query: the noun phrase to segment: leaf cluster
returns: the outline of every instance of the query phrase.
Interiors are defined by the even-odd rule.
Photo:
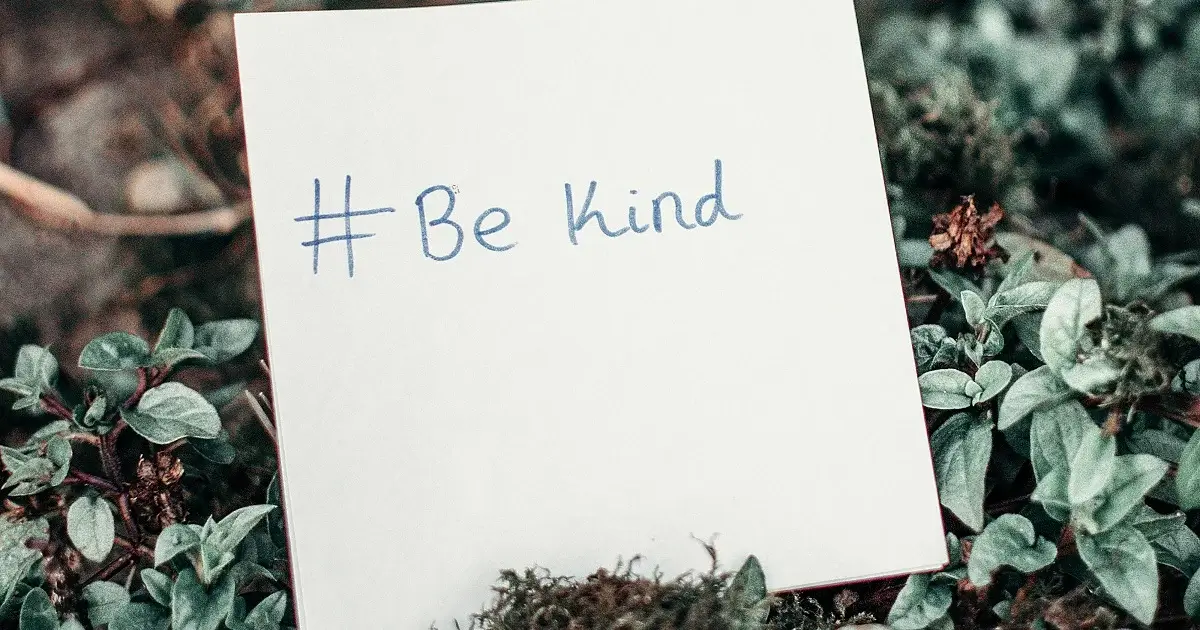
[[[59,364],[49,349],[31,345],[21,347],[12,376],[0,381],[0,388],[16,396],[12,408],[48,420],[21,446],[0,446],[7,493],[6,512],[0,516],[0,626],[24,630],[280,630],[292,623],[287,584],[286,555],[277,481],[273,481],[264,504],[241,507],[218,519],[213,514],[200,523],[184,520],[191,511],[182,485],[188,473],[175,453],[185,446],[218,465],[229,464],[235,455],[217,409],[229,400],[229,391],[219,390],[205,395],[172,378],[184,367],[224,363],[245,352],[259,335],[256,321],[226,320],[195,326],[182,310],[173,309],[153,344],[127,332],[112,332],[94,339],[83,348],[77,364],[93,375],[90,381],[73,391],[59,385]],[[139,452],[135,475],[122,457]]]

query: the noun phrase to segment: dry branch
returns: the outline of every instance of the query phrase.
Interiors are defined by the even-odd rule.
[[[173,215],[119,215],[98,213],[73,194],[0,163],[0,194],[11,199],[16,210],[42,228],[64,232],[83,232],[113,236],[174,236],[207,233],[228,234],[251,216],[250,203],[243,202],[227,207]]]

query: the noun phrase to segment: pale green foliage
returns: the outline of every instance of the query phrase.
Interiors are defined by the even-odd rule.
[[[290,623],[287,593],[282,587],[286,543],[280,522],[264,527],[276,504],[250,505],[234,510],[220,520],[172,525],[156,536],[145,536],[129,514],[118,516],[117,502],[129,506],[132,490],[119,476],[119,452],[111,435],[127,426],[143,449],[194,440],[198,454],[228,463],[233,449],[213,401],[225,405],[232,395],[224,390],[204,395],[168,377],[184,363],[212,364],[226,361],[248,349],[258,335],[257,323],[247,320],[228,320],[196,326],[177,308],[170,313],[152,348],[147,341],[124,331],[105,334],[85,345],[78,363],[96,376],[79,397],[55,390],[59,365],[48,349],[27,345],[20,350],[13,376],[0,381],[0,388],[17,395],[15,408],[53,413],[59,418],[42,426],[21,446],[0,446],[0,460],[8,474],[4,486],[11,499],[52,492],[69,507],[50,518],[64,518],[65,540],[47,541],[54,530],[44,518],[16,522],[0,517],[0,621],[13,620],[21,630],[168,630],[280,630]],[[154,546],[154,569],[145,561],[128,576],[130,584],[99,580],[87,582],[77,593],[86,616],[53,605],[42,553],[31,546],[51,544],[75,548],[90,565],[86,570],[94,574],[105,563],[141,535],[141,544]],[[80,461],[76,449],[99,449],[99,456]],[[165,470],[154,473],[160,485],[178,474]],[[278,504],[278,485],[272,482],[272,501]],[[153,500],[172,500],[159,493]]]

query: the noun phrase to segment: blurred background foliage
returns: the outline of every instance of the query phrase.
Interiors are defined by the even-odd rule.
[[[1192,248],[1200,220],[1200,3],[1188,0],[863,0],[858,3],[866,62],[893,212],[905,217],[915,234],[931,214],[946,211],[960,195],[976,194],[982,207],[998,200],[1016,223],[1053,241],[1071,241],[1080,211],[1111,227],[1135,222],[1143,227],[1159,252]]]

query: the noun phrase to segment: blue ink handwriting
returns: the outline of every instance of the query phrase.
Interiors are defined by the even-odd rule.
[[[355,271],[353,241],[373,237],[374,233],[356,234],[352,232],[351,219],[353,217],[395,212],[394,208],[386,207],[363,210],[351,210],[351,177],[347,175],[345,181],[344,208],[343,213],[321,214],[321,191],[319,179],[314,179],[314,209],[312,215],[296,217],[295,222],[313,221],[312,240],[303,242],[302,246],[312,248],[312,265],[313,275],[318,274],[320,245],[341,241],[345,242],[348,276],[352,278]],[[321,236],[320,221],[333,219],[342,220],[344,227],[344,233],[326,237]]]

